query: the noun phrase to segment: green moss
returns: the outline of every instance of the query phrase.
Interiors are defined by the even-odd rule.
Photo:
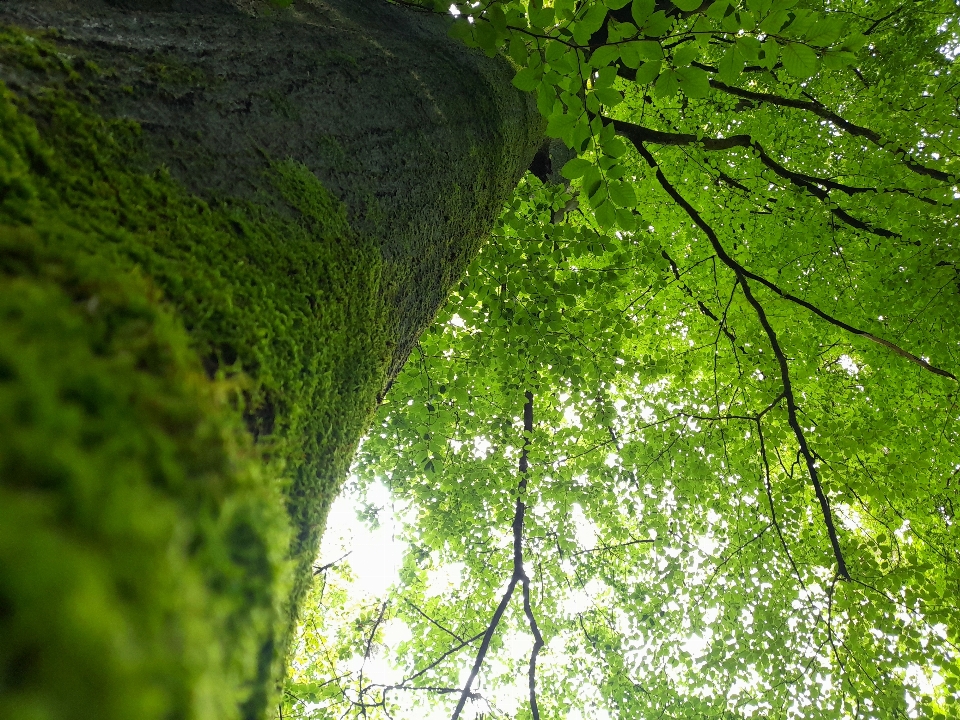
[[[82,73],[93,73],[86,61],[58,54],[55,48],[13,29],[0,32],[0,62],[14,73],[31,72],[30,91],[0,88],[0,508],[0,719],[117,719],[257,717],[268,706],[282,664],[296,604],[305,589],[322,523],[382,384],[390,347],[384,331],[379,254],[375,245],[351,231],[342,208],[307,169],[292,161],[275,162],[269,178],[274,197],[212,206],[191,195],[161,171],[140,175],[136,125],[97,118],[85,104]]]

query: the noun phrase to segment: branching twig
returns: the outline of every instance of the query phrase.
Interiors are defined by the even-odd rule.
[[[462,689],[458,703],[450,720],[458,720],[467,701],[471,696],[471,688],[480,671],[494,634],[507,608],[518,583],[522,583],[524,611],[530,625],[535,641],[529,664],[530,705],[533,719],[539,720],[539,712],[536,693],[536,660],[544,642],[531,607],[529,588],[529,578],[523,568],[523,530],[526,507],[523,497],[526,491],[529,465],[528,450],[533,429],[533,393],[526,390],[524,410],[524,444],[519,462],[520,478],[512,528],[513,540],[513,569],[511,578],[487,628],[483,634],[483,639],[467,680]]]
[[[816,100],[805,100],[786,98],[777,95],[752,91],[729,85],[711,78],[710,85],[721,92],[757,102],[767,103],[780,107],[788,107],[810,112],[840,128],[852,136],[865,138],[877,147],[887,150],[895,156],[902,156],[902,163],[916,174],[924,175],[939,181],[948,183],[955,182],[955,178],[948,173],[924,165],[914,160],[903,147],[885,141],[877,132],[846,120]],[[705,69],[702,64],[695,62],[692,64]]]
[[[712,228],[666,178],[653,156],[641,143],[636,148],[655,172],[659,183],[671,198],[678,204],[709,239],[717,255],[736,275],[747,302],[752,306],[769,341],[779,366],[784,397],[787,404],[788,422],[794,432],[800,452],[804,459],[821,508],[828,535],[838,568],[838,574],[846,580],[850,578],[840,546],[828,499],[823,489],[814,456],[807,443],[805,435],[797,417],[797,403],[792,387],[788,364],[775,332],[766,315],[764,308],[754,296],[748,282],[748,278],[741,266],[728,256]]]
[[[729,255],[716,239],[712,229],[708,235],[719,259],[739,276],[757,281],[784,299],[803,307],[829,323],[852,334],[871,341],[888,349],[933,373],[956,381],[957,377],[952,373],[935,366],[891,342],[840,320],[830,315],[814,305],[782,289],[774,283],[759,275],[748,270]],[[615,127],[629,126],[629,132],[617,132],[632,142],[639,152],[656,171],[659,179],[662,175],[657,164],[643,145],[645,128],[613,120]],[[692,208],[668,182],[670,188],[667,192],[689,215]],[[724,143],[745,138],[749,141],[749,136],[743,135],[711,142]],[[656,131],[649,131],[655,137],[673,135]],[[695,136],[686,136],[676,135],[676,137],[689,138],[695,141]],[[701,223],[705,224],[702,218],[694,221],[702,228]],[[659,144],[654,138],[651,142]],[[666,182],[665,177],[661,184]]]
[[[315,576],[323,573],[332,568],[352,554],[352,551],[349,551],[336,560],[325,564],[321,566],[313,566],[313,573]]]
[[[428,615],[415,604],[408,599],[404,599],[404,602],[415,610],[419,615],[438,628],[452,637],[460,643],[465,644],[465,642],[462,637],[450,630]]]
[[[853,187],[825,178],[812,176],[790,170],[772,158],[749,134],[738,134],[725,138],[699,137],[693,134],[659,131],[626,121],[603,118],[613,124],[617,134],[628,139],[636,146],[646,143],[673,146],[699,146],[708,151],[720,151],[742,148],[755,151],[761,162],[775,174],[825,203],[832,214],[850,227],[885,238],[901,237],[900,235],[885,229],[873,227],[851,215],[830,202],[829,195],[830,190],[838,190],[850,194],[873,191],[868,188]]]

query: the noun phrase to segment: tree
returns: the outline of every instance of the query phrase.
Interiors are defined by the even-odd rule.
[[[265,5],[259,18],[224,3],[119,3],[3,2],[0,53],[0,427],[0,718],[256,718],[273,706],[298,605],[307,585],[326,511],[379,397],[471,258],[539,145],[543,126],[533,103],[510,84],[511,68],[446,37],[446,21],[375,3],[331,2],[281,14]]]
[[[739,687],[743,666],[763,712],[887,715],[903,712],[907,670],[938,666],[946,681],[924,707],[943,710],[956,687],[955,531],[952,519],[955,217],[951,3],[869,4],[569,2],[472,4],[455,33],[493,56],[504,46],[519,69],[513,84],[535,94],[549,132],[582,155],[562,166],[570,186],[526,180],[448,308],[382,406],[384,427],[364,443],[361,460],[422,513],[405,574],[415,611],[385,605],[362,627],[370,648],[388,611],[405,613],[420,641],[408,647],[417,679],[455,688],[458,652],[483,669],[474,643],[501,642],[491,615],[502,579],[529,601],[503,624],[538,621],[548,663],[559,637],[611,707],[626,716],[749,714],[743,686],[728,704],[708,684]],[[219,6],[200,16],[114,12],[88,1],[65,11],[54,2],[5,5],[5,21],[60,30],[42,42],[13,30],[6,39],[4,243],[6,324],[4,464],[4,586],[14,642],[4,650],[5,713],[85,716],[107,697],[106,716],[259,714],[268,699],[325,509],[370,413],[471,254],[539,142],[539,122],[506,82],[510,71],[437,38],[444,21],[420,8],[306,2],[256,24]],[[452,615],[423,585],[431,557],[464,561],[470,600]],[[658,640],[676,629],[706,632],[710,612],[722,618],[735,642],[687,660]],[[562,586],[594,571],[611,606],[564,616]],[[571,703],[569,677],[536,671],[536,652],[528,658],[532,692],[551,713]],[[641,636],[665,654],[648,661],[670,673],[649,684],[633,675]],[[294,589],[284,571],[286,540],[277,477],[294,520]],[[361,676],[347,708],[366,714],[385,698]],[[709,543],[733,554],[707,583],[695,570],[709,563]],[[362,123],[391,106],[406,131]],[[322,100],[308,100],[318,67],[334,78]],[[600,544],[578,546],[574,504]],[[804,626],[781,614],[785,597],[811,612]],[[700,591],[698,606],[679,590],[681,577]],[[483,463],[457,445],[493,448]],[[450,647],[449,627],[465,644],[433,665]],[[537,575],[515,561],[536,553]],[[545,179],[555,150],[534,164]],[[397,76],[409,83],[382,99]],[[921,480],[888,487],[909,472]]]
[[[958,696],[956,473],[957,164],[956,7],[955,3],[563,3],[459,3],[461,37],[491,52],[504,47],[520,67],[514,84],[535,91],[550,133],[579,151],[563,168],[566,185],[525,179],[485,247],[397,380],[356,460],[357,483],[387,485],[402,506],[407,554],[397,587],[340,621],[341,582],[330,568],[308,604],[286,711],[307,717],[453,715],[564,717],[568,711],[627,718],[853,717],[952,717]],[[399,666],[394,676],[377,677],[371,659],[387,657]]]

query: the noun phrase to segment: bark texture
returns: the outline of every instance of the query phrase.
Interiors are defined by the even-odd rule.
[[[269,715],[290,632],[330,502],[379,398],[476,250],[540,142],[541,123],[531,101],[510,86],[511,68],[448,40],[444,20],[371,0],[313,0],[281,12],[238,2],[8,0],[0,6],[0,346],[0,507],[0,691],[0,718],[255,718]]]
[[[377,239],[388,265],[396,340],[388,378],[396,375],[418,337],[477,248],[511,187],[528,167],[543,135],[532,97],[513,90],[509,65],[463,48],[447,37],[444,20],[387,4],[384,0],[316,0],[296,3],[292,10],[256,17],[225,0],[149,0],[8,2],[0,17],[20,26],[56,29],[64,41],[118,74],[100,89],[106,113],[135,120],[145,129],[149,161],[166,163],[174,177],[203,197],[260,197],[269,160],[293,158],[310,169],[333,195],[345,203],[354,230]],[[177,8],[178,12],[123,11],[122,7]]]

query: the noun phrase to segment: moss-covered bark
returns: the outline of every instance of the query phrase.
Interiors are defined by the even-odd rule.
[[[538,143],[539,122],[532,106],[509,86],[510,68],[448,42],[442,22],[372,1],[312,2],[259,18],[219,3],[199,13],[129,11],[88,1],[53,0],[0,6],[0,259],[0,718],[252,718],[266,715],[327,508],[379,396],[467,263]]]

